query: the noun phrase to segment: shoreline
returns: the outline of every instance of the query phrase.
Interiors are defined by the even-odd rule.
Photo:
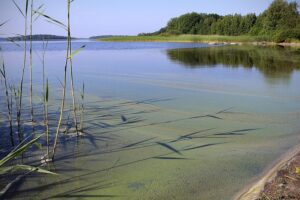
[[[300,47],[300,41],[283,42],[279,43],[269,41],[265,39],[252,36],[223,36],[213,35],[209,36],[205,35],[180,35],[178,36],[120,36],[104,38],[95,39],[96,41],[111,42],[155,42],[178,43],[201,43],[213,45],[245,45],[268,46],[277,46],[296,47]]]
[[[300,145],[296,145],[298,146],[292,148],[287,152],[282,155],[278,158],[262,172],[262,174],[254,180],[247,186],[238,193],[237,193],[233,199],[236,200],[255,200],[260,198],[261,197],[261,193],[264,189],[266,185],[266,184],[270,182],[276,178],[278,172],[286,166],[296,158],[296,156],[300,154]]]
[[[155,42],[174,43],[200,43],[212,45],[245,45],[264,46],[275,46],[294,47],[300,47],[300,43],[294,43],[296,42],[289,43],[283,42],[285,43],[266,42],[237,42],[233,41],[229,42],[208,41],[194,41],[176,40],[135,40],[123,40],[125,41],[117,40],[106,40],[98,39],[95,41],[108,42],[149,42]]]

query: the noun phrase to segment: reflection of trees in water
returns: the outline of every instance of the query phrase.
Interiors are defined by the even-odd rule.
[[[201,48],[185,49],[179,49],[167,50],[167,54],[170,60],[181,63],[188,68],[214,67],[220,63],[226,67],[234,67],[255,68],[262,72],[266,78],[271,78],[289,79],[292,72],[296,69],[300,69],[300,50],[295,49],[291,49],[280,47],[270,47],[248,46],[224,46],[220,47]]]

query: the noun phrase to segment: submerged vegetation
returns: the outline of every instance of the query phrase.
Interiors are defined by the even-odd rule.
[[[45,14],[41,5],[35,9],[34,0],[26,0],[26,8],[22,9],[13,1],[25,21],[24,35],[10,38],[11,44],[23,44],[24,55],[21,70],[21,79],[12,79],[3,56],[0,71],[0,75],[3,91],[0,111],[4,110],[6,120],[0,121],[2,143],[4,147],[0,152],[0,186],[4,188],[0,193],[0,198],[23,177],[33,172],[55,175],[61,171],[65,175],[48,180],[35,179],[17,193],[17,198],[29,193],[44,199],[59,198],[97,198],[132,197],[133,192],[139,193],[137,197],[151,198],[152,192],[138,190],[144,187],[155,191],[155,198],[166,199],[160,193],[164,190],[178,198],[195,197],[208,188],[213,190],[212,182],[206,183],[213,175],[221,176],[216,179],[218,187],[229,186],[225,198],[242,186],[240,180],[252,177],[267,163],[265,157],[259,157],[257,151],[252,151],[255,143],[260,143],[259,149],[266,149],[260,137],[254,136],[263,134],[264,124],[269,123],[276,128],[277,122],[284,123],[281,117],[270,122],[256,113],[247,113],[247,109],[239,111],[225,95],[218,99],[211,95],[203,94],[195,86],[196,93],[184,92],[187,98],[196,102],[182,101],[182,94],[177,95],[182,87],[190,87],[187,81],[170,73],[164,72],[157,80],[152,70],[150,75],[143,71],[143,77],[136,73],[130,75],[122,73],[121,79],[125,83],[127,79],[141,83],[150,82],[151,87],[156,84],[165,90],[148,90],[147,86],[133,89],[144,94],[158,91],[155,95],[148,99],[131,100],[107,97],[102,98],[86,96],[85,82],[79,92],[75,86],[76,80],[73,73],[73,58],[86,46],[84,45],[73,51],[71,28],[71,4],[74,0],[67,0],[67,25]],[[279,47],[269,48],[237,45],[207,48],[181,49],[167,49],[166,52],[169,59],[188,68],[211,67],[221,64],[234,67],[256,68],[268,76],[270,71],[280,74],[289,74],[295,69],[299,69],[299,50],[284,50]],[[42,41],[42,51],[35,52],[35,46],[31,43],[36,39],[31,30],[37,18],[44,18],[48,21],[57,25],[66,31],[66,51],[63,58],[64,65],[60,67],[62,79],[58,81],[61,87],[57,89],[51,89],[53,78],[49,79],[46,69],[46,54],[49,37],[39,36]],[[265,41],[267,36],[263,35],[250,36],[198,35],[193,34],[176,36],[167,33],[152,36],[126,37],[114,37],[113,40],[162,41],[191,41],[198,42],[211,40],[224,42],[237,41]],[[33,76],[32,71],[42,65],[42,77]],[[67,149],[67,143],[76,142],[76,149]],[[178,185],[169,182],[174,182],[174,174],[181,176]],[[79,138],[88,140],[88,145],[80,146]],[[33,52],[40,58],[41,64],[37,64],[33,58]],[[160,106],[174,99],[175,105]],[[216,165],[216,160],[223,162],[222,168]],[[132,84],[123,84],[121,88],[132,87]],[[146,165],[131,165],[146,161]],[[246,151],[237,152],[241,145]],[[37,78],[42,85],[34,85]],[[168,98],[157,98],[162,93]],[[266,140],[274,136],[265,134]],[[108,91],[111,87],[102,82]],[[204,156],[209,156],[205,163],[203,161]],[[223,102],[213,108],[215,99],[217,104]],[[99,77],[96,72],[91,78]],[[109,72],[101,75],[110,77]],[[171,94],[169,88],[176,89]],[[203,150],[203,154],[199,154],[198,150]],[[213,195],[209,190],[206,195]],[[248,103],[254,99],[244,100]],[[280,143],[279,148],[286,147]],[[269,103],[269,99],[261,103]],[[175,110],[181,105],[182,109]],[[166,187],[170,185],[176,189]],[[115,79],[120,77],[113,75]],[[103,146],[99,147],[100,141]]]

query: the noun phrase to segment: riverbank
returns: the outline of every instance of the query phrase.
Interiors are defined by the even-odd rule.
[[[300,175],[296,168],[300,167],[300,145],[287,153],[279,159],[275,165],[271,168],[269,168],[259,180],[243,191],[237,196],[236,200],[259,200],[282,199],[300,199],[300,190],[299,192],[300,184]]]
[[[193,42],[213,44],[217,45],[218,44],[242,44],[265,45],[274,45],[291,46],[295,46],[300,47],[300,41],[291,41],[288,43],[278,43],[272,42],[272,41],[269,37],[263,36],[250,36],[246,35],[240,36],[234,36],[212,35],[181,35],[163,36],[160,35],[156,36],[119,36],[103,38],[98,39],[96,39],[100,41],[121,42]]]

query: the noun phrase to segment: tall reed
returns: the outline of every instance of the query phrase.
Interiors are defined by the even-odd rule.
[[[33,129],[34,131],[34,121],[33,104],[32,100],[33,96],[33,89],[32,78],[33,80],[32,73],[33,62],[32,53],[32,42],[33,26],[33,14],[34,16],[33,4],[34,0],[31,0],[31,4],[30,19],[30,109],[31,121]]]
[[[43,41],[43,45],[42,60],[42,71],[43,77],[42,75],[43,79],[42,77],[43,85],[43,95],[45,99],[46,90],[45,85],[45,57],[46,51],[48,44],[48,40],[45,44],[45,41]],[[44,100],[44,117],[45,115],[46,107],[45,107],[46,105]],[[44,119],[45,121],[45,118]]]
[[[45,107],[45,120],[46,132],[46,136],[47,152],[47,160],[45,161],[50,161],[49,158],[50,155],[49,150],[49,126],[48,113],[48,109],[49,93],[49,87],[48,80],[47,78],[46,84],[46,88],[44,101]]]
[[[11,94],[9,94],[7,79],[6,71],[4,62],[3,60],[2,69],[0,69],[0,72],[4,80],[5,91],[6,101],[8,112],[9,125],[10,131],[10,135],[11,145],[14,146],[13,130],[13,126],[12,111],[12,101],[10,99],[12,98]]]
[[[80,123],[80,130],[83,134],[84,131],[83,129],[84,123],[84,107],[85,91],[85,87],[84,82],[82,86],[81,101],[82,101],[81,104],[81,108]]]
[[[70,8],[71,0],[68,0],[68,36],[69,48],[69,52],[70,58],[69,56],[70,69],[71,87],[72,102],[73,110],[73,117],[76,133],[78,137],[79,135],[78,126],[76,110],[75,94],[74,85],[73,70],[72,53],[72,40],[71,33],[70,16]]]
[[[13,1],[13,2],[20,12],[24,18],[25,21],[24,26],[24,55],[22,72],[20,84],[19,89],[19,97],[18,104],[20,104],[16,107],[18,108],[17,113],[17,125],[18,133],[19,143],[21,143],[23,139],[23,134],[21,130],[21,121],[22,107],[23,89],[24,77],[26,65],[27,57],[27,24],[28,12],[28,8],[29,0],[26,0],[25,9],[25,15],[20,8],[15,2],[14,0]]]
[[[61,127],[63,115],[65,105],[66,91],[67,72],[68,62],[70,55],[71,42],[70,23],[70,5],[71,1],[69,0],[67,0],[68,6],[67,10],[68,14],[68,18],[67,33],[68,31],[67,38],[67,49],[65,62],[64,73],[63,90],[61,103],[60,112],[58,123],[56,131],[54,143],[53,148],[52,156],[52,160],[54,160],[57,146],[59,132]]]
[[[46,153],[45,160],[46,162],[50,161],[49,155],[50,157],[50,152],[49,147],[50,149],[49,136],[49,128],[48,111],[49,93],[49,87],[48,80],[49,79],[45,80],[45,58],[46,50],[48,45],[48,41],[43,41],[43,45],[42,60],[42,64],[43,84],[43,101],[44,123],[46,135],[47,155]]]

